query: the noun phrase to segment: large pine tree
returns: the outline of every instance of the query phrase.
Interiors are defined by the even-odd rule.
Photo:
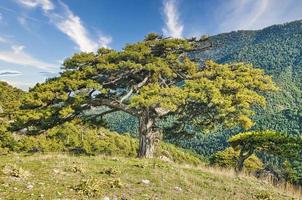
[[[139,122],[139,146],[138,157],[152,157],[154,152],[154,146],[157,140],[163,132],[157,124],[158,120],[173,116],[174,120],[170,128],[176,134],[215,128],[216,125],[223,125],[227,127],[233,127],[239,125],[245,128],[249,128],[254,124],[250,118],[253,113],[251,106],[256,105],[265,106],[265,98],[262,96],[263,92],[275,91],[276,87],[269,76],[266,76],[262,70],[253,68],[251,65],[242,63],[221,65],[208,60],[202,67],[188,57],[187,52],[194,50],[194,42],[180,39],[164,38],[155,34],[149,34],[143,41],[133,44],[126,45],[124,49],[120,51],[102,48],[96,53],[82,53],[76,54],[64,62],[63,71],[59,77],[51,79],[42,84],[37,84],[27,95],[23,103],[19,118],[15,124],[19,128],[26,127],[31,131],[40,131],[73,118],[80,116],[82,112],[93,107],[105,106],[110,109],[100,114],[105,115],[113,112],[122,111],[138,118]]]

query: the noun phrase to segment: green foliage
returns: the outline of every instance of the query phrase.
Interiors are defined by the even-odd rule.
[[[260,153],[273,156],[281,160],[285,160],[286,165],[282,167],[279,167],[281,172],[277,172],[278,175],[288,181],[295,183],[300,182],[294,179],[296,178],[299,179],[299,177],[295,175],[299,170],[290,167],[292,163],[300,162],[300,158],[302,154],[302,141],[301,137],[284,135],[274,131],[264,131],[260,132],[247,132],[238,134],[230,138],[228,141],[233,148],[239,151],[239,155],[238,164],[236,168],[239,172],[243,166],[243,162],[247,159],[254,153]]]
[[[119,135],[115,133],[110,132],[103,128],[96,129],[88,127],[84,125],[78,125],[80,124],[79,120],[74,122],[67,122],[61,125],[55,127],[38,136],[26,136],[19,141],[22,145],[21,151],[31,151],[54,152],[69,152],[89,154],[101,154],[118,156],[128,156],[132,157],[136,155],[137,142],[133,139],[128,136],[124,135]]]
[[[6,117],[7,117],[10,119],[12,118],[13,112],[17,110],[21,103],[22,97],[24,94],[24,92],[22,90],[15,88],[11,86],[5,82],[0,81],[0,121],[1,119],[1,114],[4,113]]]
[[[295,161],[289,162],[291,161],[285,161],[281,167],[280,168],[282,172],[281,173],[281,177],[282,175],[284,179],[294,184],[298,185],[302,185],[302,164],[301,160],[297,160],[299,161]]]
[[[152,157],[154,138],[150,135],[159,134],[163,132],[156,123],[159,119],[174,117],[174,121],[168,129],[173,130],[174,135],[181,135],[190,132],[208,131],[222,125],[228,128],[240,126],[246,129],[254,125],[251,117],[254,113],[251,108],[258,105],[264,108],[266,101],[262,94],[264,93],[278,90],[270,76],[265,75],[262,69],[256,69],[251,65],[243,63],[219,64],[212,61],[205,62],[202,68],[188,57],[188,52],[195,50],[196,46],[187,40],[167,38],[163,38],[155,34],[149,34],[143,41],[126,45],[124,49],[120,51],[100,49],[97,54],[91,53],[79,53],[65,60],[63,70],[60,76],[49,80],[42,84],[38,84],[26,94],[17,118],[14,124],[14,129],[27,128],[33,135],[52,127],[83,115],[84,111],[89,111],[93,107],[105,107],[109,109],[95,117],[101,117],[101,123],[103,115],[120,111],[125,112],[139,119],[140,152],[137,156],[144,157]],[[146,146],[147,140],[152,140]]]
[[[218,63],[245,62],[253,64],[255,67],[263,69],[271,76],[280,89],[277,93],[264,94],[267,100],[266,109],[255,108],[256,115],[252,118],[255,123],[252,129],[256,131],[271,130],[279,131],[285,133],[298,135],[302,133],[302,126],[301,121],[296,118],[292,118],[288,116],[287,111],[291,112],[295,112],[301,107],[302,91],[301,85],[302,81],[302,58],[301,60],[302,44],[298,41],[302,41],[302,20],[280,25],[276,25],[257,31],[239,31],[221,34],[209,37],[213,47],[207,51],[195,51],[190,53],[191,57],[202,62],[207,59],[211,59]],[[227,130],[219,130],[212,135],[201,136],[188,140],[179,142],[182,147],[193,149],[203,155],[209,155],[214,152],[224,149],[227,145],[228,138],[242,130],[235,129],[231,131]],[[197,42],[197,46],[203,46],[204,42]]]
[[[299,157],[302,151],[302,139],[299,137],[290,136],[286,135],[273,131],[259,131],[255,132],[246,132],[238,134],[230,138],[228,141],[234,149],[238,149],[242,152],[263,152],[284,158],[290,158]]]
[[[90,127],[76,120],[71,122],[67,122],[63,124],[50,129],[42,134],[38,135],[28,136],[24,135],[19,138],[13,138],[11,134],[6,135],[7,139],[1,139],[3,144],[7,144],[6,148],[7,152],[11,151],[20,152],[66,152],[78,154],[93,155],[100,155],[131,157],[136,157],[137,154],[138,140],[126,134],[122,135],[108,130],[104,128],[96,128]],[[164,156],[174,162],[179,163],[200,164],[202,159],[200,156],[188,150],[178,148],[171,144],[160,142],[156,148],[156,157]]]
[[[12,135],[9,131],[9,127],[10,121],[14,119],[15,115],[15,113],[20,105],[21,105],[21,101],[24,94],[24,92],[18,89],[13,87],[6,83],[0,81],[0,154],[4,154],[8,152],[9,150],[16,149],[17,144]]]
[[[237,164],[239,157],[239,152],[234,150],[233,148],[229,147],[222,151],[219,151],[214,154],[210,157],[210,164],[216,166],[228,168],[234,168],[238,165]],[[259,170],[263,169],[263,164],[261,160],[255,155],[254,154],[244,161],[244,168],[246,171],[255,172],[259,171]]]

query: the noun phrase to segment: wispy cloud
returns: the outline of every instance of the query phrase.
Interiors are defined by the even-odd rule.
[[[24,51],[25,46],[19,46],[12,46],[10,51],[0,51],[0,60],[9,63],[16,64],[24,66],[29,66],[46,70],[52,70],[57,69],[58,66],[53,64],[48,63],[40,60],[33,57],[29,54]]]
[[[19,3],[29,8],[33,8],[40,7],[45,11],[53,10],[55,7],[53,3],[52,4],[51,0],[18,0]]]
[[[22,75],[22,72],[18,71],[10,70],[0,70],[0,77],[8,76],[12,77],[10,76],[17,76]]]
[[[286,22],[302,18],[302,1],[298,0],[239,0],[231,0],[227,1],[224,1],[221,3],[216,11],[216,21],[219,22],[219,32],[222,32],[234,30],[255,29],[260,29],[273,24],[277,24]]]
[[[177,4],[176,0],[164,0],[163,3],[163,10],[165,26],[162,30],[165,35],[170,36],[176,38],[181,38],[182,36],[184,27],[180,20],[179,12],[178,11]]]
[[[38,73],[47,78],[49,78],[54,77],[58,75],[59,73],[56,72],[42,71]]]
[[[67,35],[79,48],[82,51],[88,52],[95,51],[97,50],[99,46],[105,47],[109,47],[108,46],[111,41],[110,37],[101,36],[99,43],[90,37],[89,33],[82,23],[81,19],[77,16],[69,9],[67,5],[61,3],[62,7],[64,8],[64,12],[59,14],[49,13],[47,15],[60,31]]]
[[[50,20],[59,30],[70,38],[78,47],[82,51],[89,52],[96,51],[100,47],[109,47],[109,45],[112,41],[112,36],[106,36],[102,34],[97,37],[92,37],[88,30],[87,30],[79,16],[75,15],[69,8],[67,5],[60,1],[58,5],[55,6],[50,0],[18,0],[19,3],[27,7],[32,8],[41,7],[44,13]],[[19,22],[24,25],[26,22],[23,18],[19,18]],[[55,10],[56,6],[63,11],[59,12]]]
[[[112,41],[112,37],[111,36],[107,36],[101,35],[99,37],[99,46],[102,47],[109,48],[109,46]]]

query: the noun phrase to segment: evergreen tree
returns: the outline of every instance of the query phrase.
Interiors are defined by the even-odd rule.
[[[64,62],[63,71],[60,76],[49,80],[42,84],[37,84],[26,96],[17,120],[14,126],[19,128],[26,127],[31,131],[40,132],[51,127],[79,116],[86,110],[96,107],[104,106],[109,108],[100,115],[121,111],[125,112],[137,118],[139,122],[139,146],[138,157],[152,157],[154,152],[154,145],[164,132],[157,124],[159,119],[164,120],[170,117],[175,117],[170,127],[174,134],[183,134],[213,129],[219,124],[229,128],[239,125],[244,128],[249,128],[254,124],[250,117],[253,115],[252,106],[256,105],[265,106],[264,92],[274,91],[277,89],[270,77],[264,74],[263,70],[254,68],[246,63],[220,64],[210,61],[205,62],[202,67],[188,57],[187,53],[196,50],[194,46],[195,42],[180,39],[164,38],[155,34],[149,34],[143,41],[133,44],[126,45],[122,51],[102,48],[96,53],[82,53],[76,54]]]

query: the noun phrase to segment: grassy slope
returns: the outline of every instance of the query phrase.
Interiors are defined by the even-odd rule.
[[[40,154],[28,155],[14,154],[0,157],[0,199],[92,199],[101,199],[106,196],[118,199],[150,199],[239,199],[243,200],[260,199],[294,199],[289,196],[283,194],[275,188],[254,178],[244,177],[236,177],[230,173],[214,172],[203,167],[195,167],[171,163],[165,163],[157,159],[145,160],[140,160],[133,158],[110,157],[98,156],[73,156],[65,154]],[[150,184],[146,185],[139,182],[144,179],[150,180]],[[176,187],[180,187],[183,191],[177,191]]]

